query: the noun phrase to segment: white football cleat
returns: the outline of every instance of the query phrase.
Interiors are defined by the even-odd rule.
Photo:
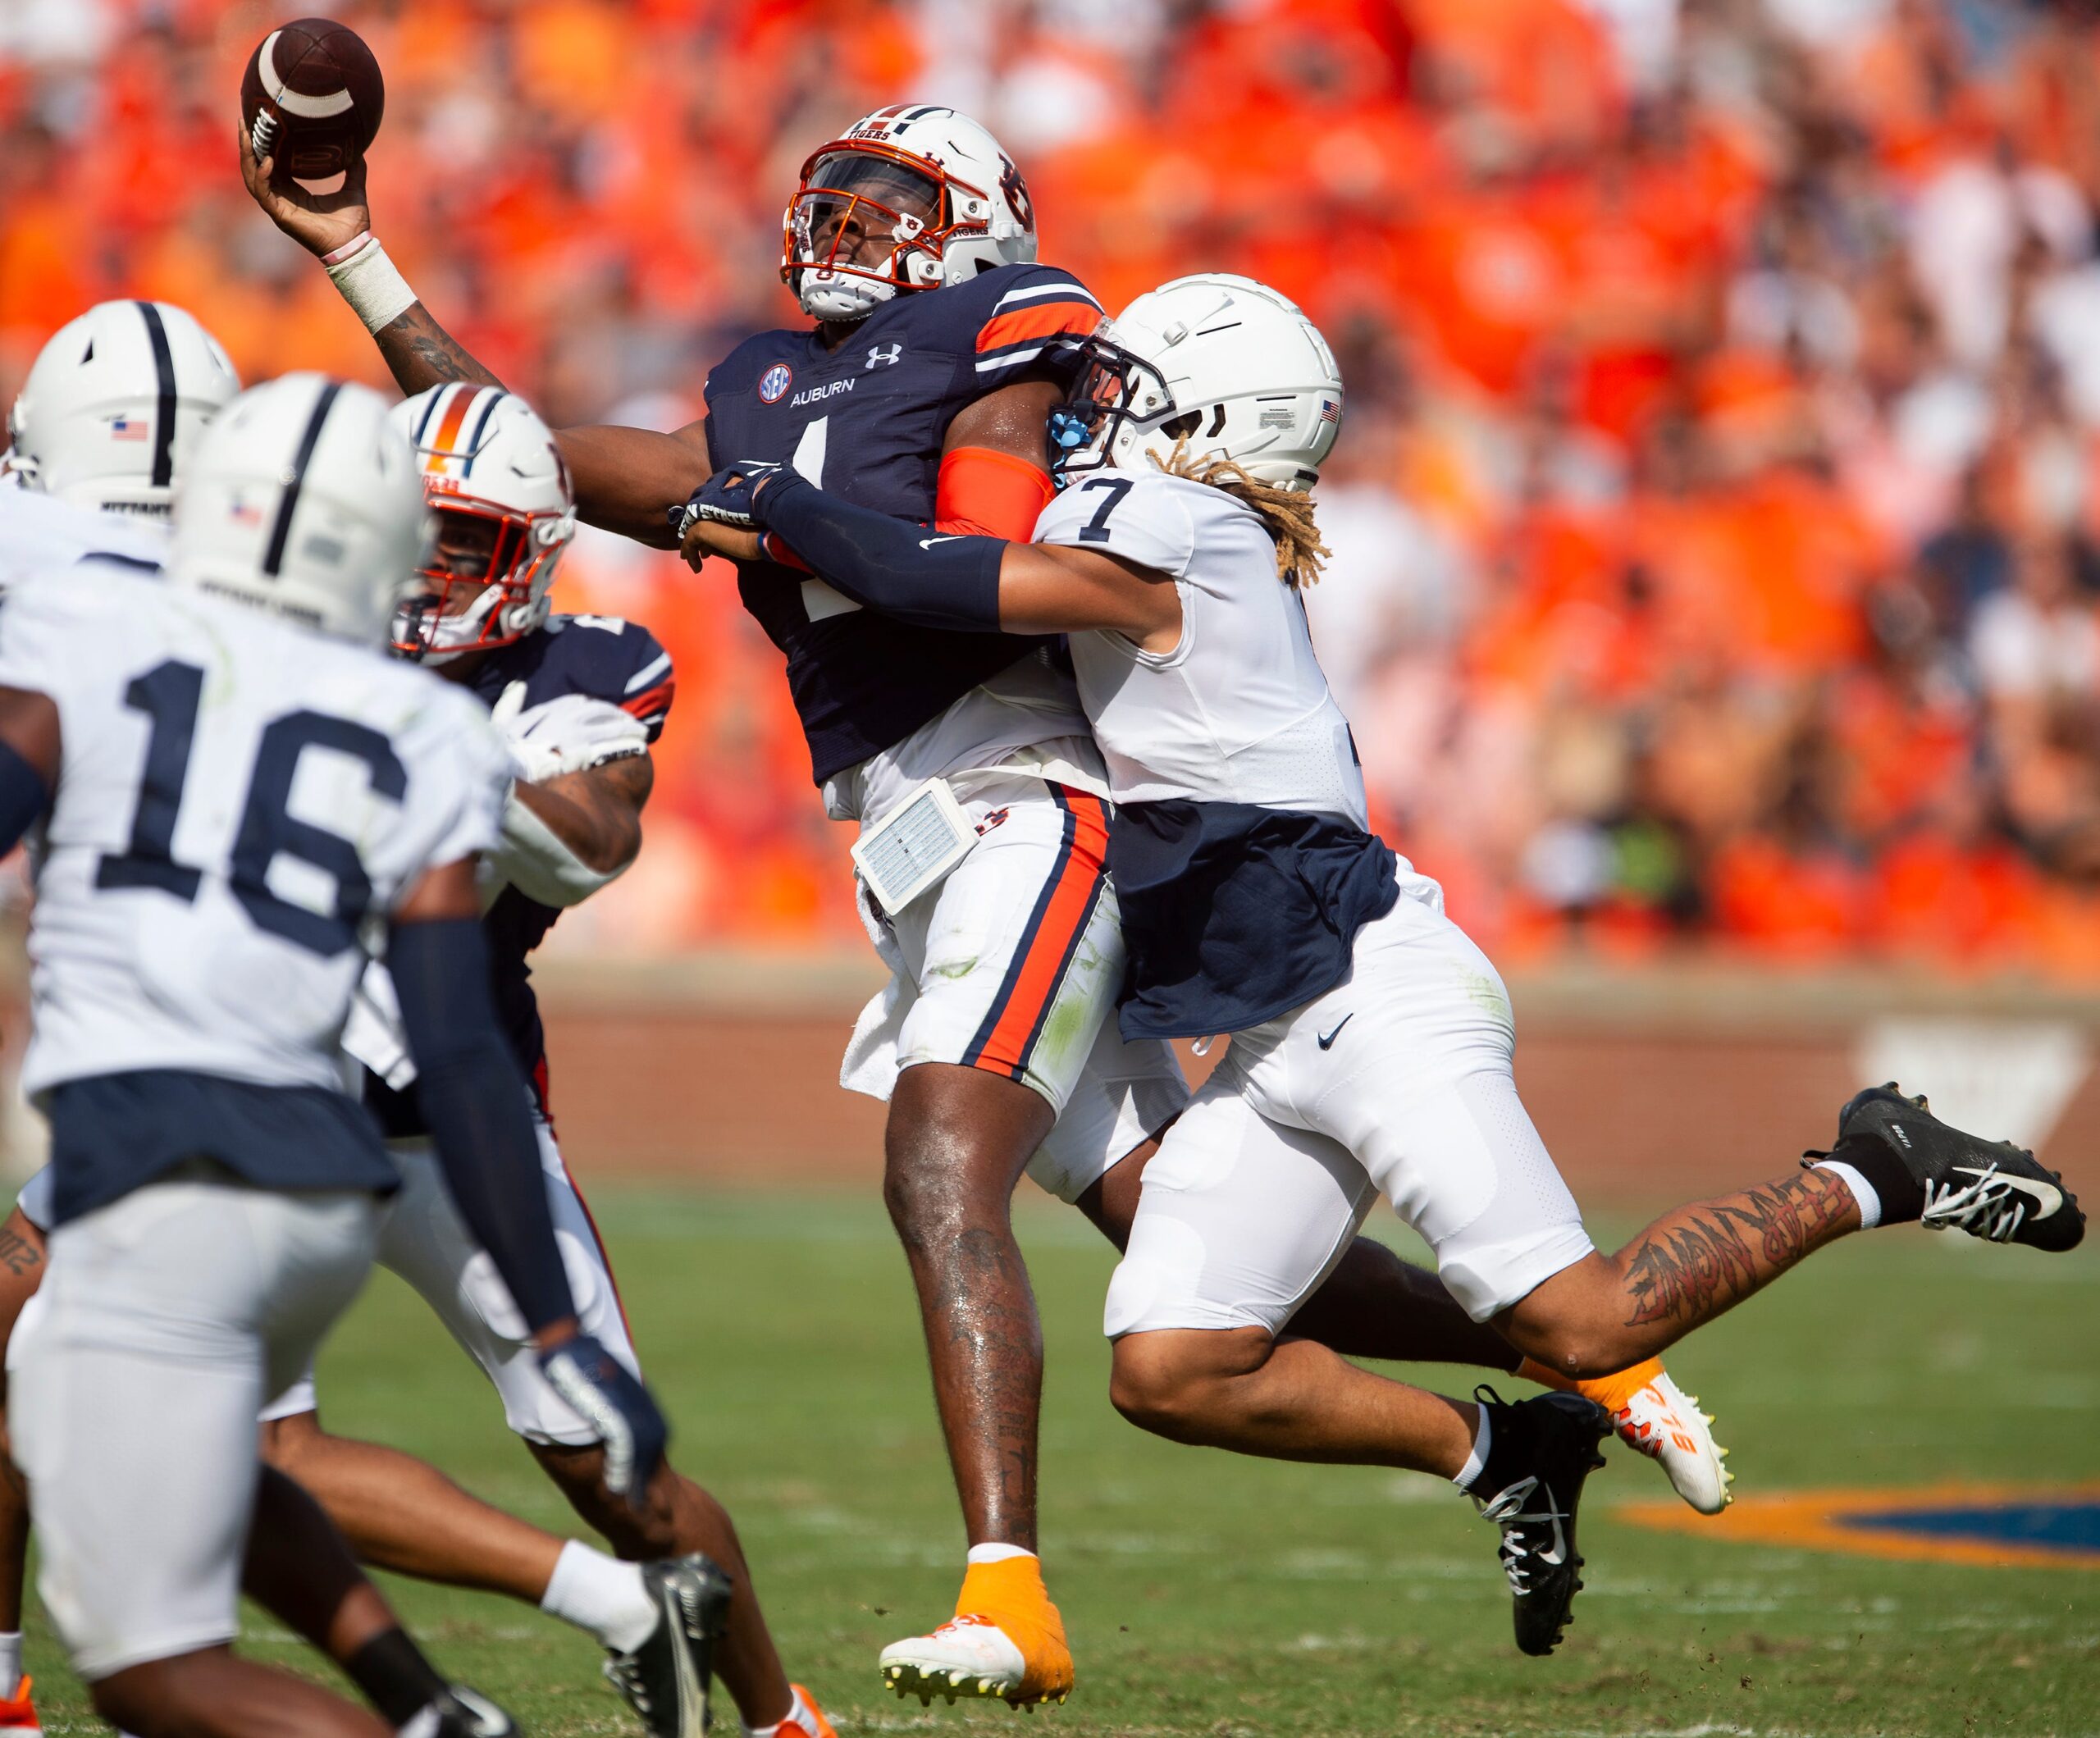
[[[1616,1435],[1629,1447],[1659,1462],[1677,1494],[1700,1514],[1716,1515],[1732,1501],[1733,1474],[1725,1465],[1728,1452],[1717,1444],[1710,1428],[1713,1419],[1701,1412],[1696,1396],[1687,1394],[1667,1372],[1662,1372],[1629,1394],[1612,1415]]]
[[[884,1648],[879,1660],[884,1684],[901,1697],[916,1695],[924,1706],[937,1695],[952,1704],[958,1699],[1002,1699],[1018,1707],[1041,1700],[1062,1701],[1071,1683],[1069,1654],[1050,1664],[1051,1671],[1032,1672],[1020,1647],[999,1626],[984,1617],[969,1615],[952,1618],[929,1634],[906,1639]],[[1055,1682],[1061,1663],[1062,1684]]]

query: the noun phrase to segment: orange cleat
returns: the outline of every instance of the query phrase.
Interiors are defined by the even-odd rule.
[[[924,1706],[938,1694],[952,1704],[959,1697],[1004,1699],[1013,1707],[1031,1708],[1040,1702],[1063,1703],[1074,1686],[1073,1663],[1059,1613],[1048,1597],[1037,1558],[1026,1556],[969,1566],[954,1617],[930,1633],[892,1644],[883,1651],[879,1663],[884,1682],[901,1697],[916,1694]]]
[[[23,1675],[11,1698],[0,1699],[0,1738],[43,1738],[40,1722],[31,1700],[32,1679]]]
[[[808,1689],[801,1685],[791,1685],[791,1688],[808,1717],[806,1720],[792,1717],[780,1724],[775,1738],[838,1738],[834,1730]]]

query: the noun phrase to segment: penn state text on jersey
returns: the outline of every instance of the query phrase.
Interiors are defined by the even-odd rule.
[[[1090,334],[1102,316],[1098,303],[1071,275],[1048,266],[1020,264],[993,268],[962,284],[900,295],[875,309],[836,350],[826,350],[815,328],[769,331],[745,341],[710,372],[705,389],[710,463],[748,458],[789,463],[821,487],[856,505],[922,524],[934,520],[943,441],[957,412],[993,390],[1043,372],[1060,378],[1072,365],[1061,339]],[[747,564],[738,577],[741,600],[786,657],[789,687],[809,744],[816,784],[900,742],[979,683],[1054,641],[1041,637],[942,632],[907,626],[862,609],[812,576],[776,563]]]
[[[651,743],[659,739],[674,697],[675,676],[670,655],[645,627],[618,618],[590,615],[552,615],[542,627],[509,645],[490,649],[471,668],[463,686],[491,710],[522,684],[521,710],[568,695],[581,695],[619,705],[644,723]],[[555,924],[561,912],[506,886],[485,917],[499,1018],[544,1116],[550,1110],[545,1035],[527,958]],[[368,1073],[365,1097],[390,1139],[422,1135],[427,1131],[410,1088],[397,1091]]]

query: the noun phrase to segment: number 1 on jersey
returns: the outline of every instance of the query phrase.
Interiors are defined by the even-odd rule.
[[[101,855],[94,878],[98,889],[152,887],[167,892],[186,902],[196,899],[202,873],[174,862],[171,853],[174,830],[191,753],[203,688],[203,672],[194,666],[170,659],[133,680],[124,692],[126,706],[145,714],[150,721],[145,764],[128,849],[121,855]]]

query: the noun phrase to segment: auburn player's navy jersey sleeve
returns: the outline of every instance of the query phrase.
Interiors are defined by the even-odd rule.
[[[1048,372],[1061,376],[1071,371],[1072,344],[1093,334],[1105,316],[1098,302],[1075,276],[1055,267],[1031,264],[998,268],[954,290],[962,306],[952,311],[959,338],[968,341],[958,372],[957,391],[966,400],[1029,374]]]
[[[675,680],[671,656],[645,627],[618,618],[592,615],[555,615],[541,629],[511,646],[496,649],[475,669],[470,684],[491,709],[514,684],[523,683],[522,710],[564,696],[582,695],[606,701],[631,714],[645,725],[651,743],[660,737],[674,696]]]

